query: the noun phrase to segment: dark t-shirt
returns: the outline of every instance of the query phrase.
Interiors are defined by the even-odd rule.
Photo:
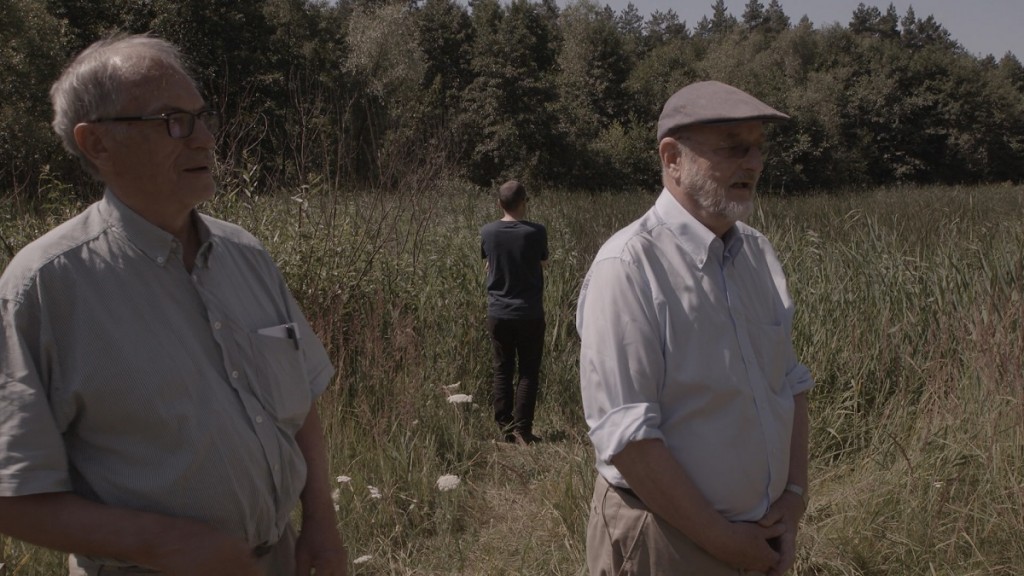
[[[519,318],[540,318],[544,316],[543,305],[543,273],[541,262],[548,259],[547,231],[543,225],[527,221],[511,221],[497,220],[481,227],[481,257],[489,262],[489,271],[487,277],[488,305],[488,316],[492,318],[508,319]]]

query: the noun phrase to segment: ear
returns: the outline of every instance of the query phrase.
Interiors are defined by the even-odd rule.
[[[109,134],[98,125],[94,123],[78,123],[74,129],[74,136],[76,144],[85,157],[98,168],[109,166],[111,159],[111,152],[108,145]]]
[[[679,143],[674,139],[670,137],[665,137],[660,141],[658,149],[659,157],[661,161],[663,171],[666,171],[674,177],[678,175],[678,167],[681,154]]]

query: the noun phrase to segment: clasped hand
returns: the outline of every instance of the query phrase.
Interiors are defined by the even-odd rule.
[[[796,545],[796,537],[800,520],[805,510],[805,504],[801,497],[786,490],[771,506],[766,514],[758,521],[758,525],[765,528],[780,527],[775,529],[781,533],[772,540],[779,557],[775,564],[766,571],[768,576],[781,576],[787,573],[792,567],[795,561]]]

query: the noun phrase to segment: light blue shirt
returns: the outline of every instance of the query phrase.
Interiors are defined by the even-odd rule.
[[[173,236],[144,220],[109,192],[98,202],[21,250],[0,277],[0,309],[5,337],[0,342],[0,497],[67,491],[110,505],[202,520],[253,545],[278,540],[297,504],[306,479],[306,463],[295,438],[316,396],[324,390],[335,373],[326,353],[298,307],[272,259],[255,238],[237,226],[194,213],[202,244],[191,274],[184,268],[181,245]]]
[[[810,389],[814,384],[808,369],[796,360],[791,337],[793,307],[779,260],[767,239],[757,231],[739,222],[720,239],[695,219],[665,189],[647,214],[612,236],[599,251],[580,291],[576,326],[582,340],[580,362],[581,388],[585,413],[596,455],[598,472],[612,485],[629,486],[610,459],[632,441],[661,438],[707,499],[730,521],[755,521],[762,516],[787,485],[795,396]]]

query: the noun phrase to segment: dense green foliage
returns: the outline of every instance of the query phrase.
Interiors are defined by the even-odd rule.
[[[354,559],[370,556],[352,575],[576,576],[582,574],[584,534],[594,471],[578,385],[578,343],[573,322],[579,285],[602,241],[651,206],[654,194],[595,194],[563,190],[532,195],[531,218],[548,225],[551,253],[544,292],[548,326],[536,431],[549,441],[529,448],[501,444],[488,405],[490,351],[484,324],[486,302],[477,231],[482,223],[497,216],[493,198],[467,185],[435,182],[426,188],[414,182],[397,189],[408,193],[337,193],[327,189],[291,194],[223,194],[203,209],[248,228],[266,244],[327,347],[339,376],[319,403],[326,428],[332,479],[337,478],[339,521]],[[857,194],[762,199],[750,223],[770,237],[783,260],[796,306],[795,347],[818,381],[811,393],[811,506],[804,520],[795,576],[1019,575],[1024,562],[1024,357],[1024,300],[1019,289],[1024,278],[1024,188],[1003,185],[971,188],[898,187]],[[11,201],[0,215],[0,269],[14,251],[81,208],[59,188],[44,188],[46,202]],[[0,560],[9,576],[49,576],[66,572],[64,556],[0,537]],[[441,493],[434,483],[443,473],[461,476],[460,488]],[[471,404],[450,404],[445,398],[456,393],[473,395]]]
[[[63,182],[82,178],[48,134],[47,89],[70,56],[112,31],[153,32],[180,44],[210,99],[230,118],[220,146],[223,169],[246,176],[253,190],[326,181],[377,184],[398,178],[405,161],[426,155],[443,162],[448,170],[484,186],[509,176],[551,185],[617,190],[657,186],[652,129],[662,103],[677,88],[696,79],[719,79],[739,86],[792,115],[795,120],[777,130],[777,143],[764,178],[767,191],[794,191],[902,182],[955,184],[1024,179],[1024,68],[1014,54],[979,58],[967,53],[934,18],[859,5],[847,24],[817,28],[805,18],[794,23],[777,1],[750,0],[738,19],[718,0],[690,26],[671,10],[642,18],[632,5],[618,13],[591,0],[574,0],[560,9],[553,0],[472,0],[468,6],[449,0],[0,0],[0,75],[0,190],[34,191],[40,175],[55,173]]]

